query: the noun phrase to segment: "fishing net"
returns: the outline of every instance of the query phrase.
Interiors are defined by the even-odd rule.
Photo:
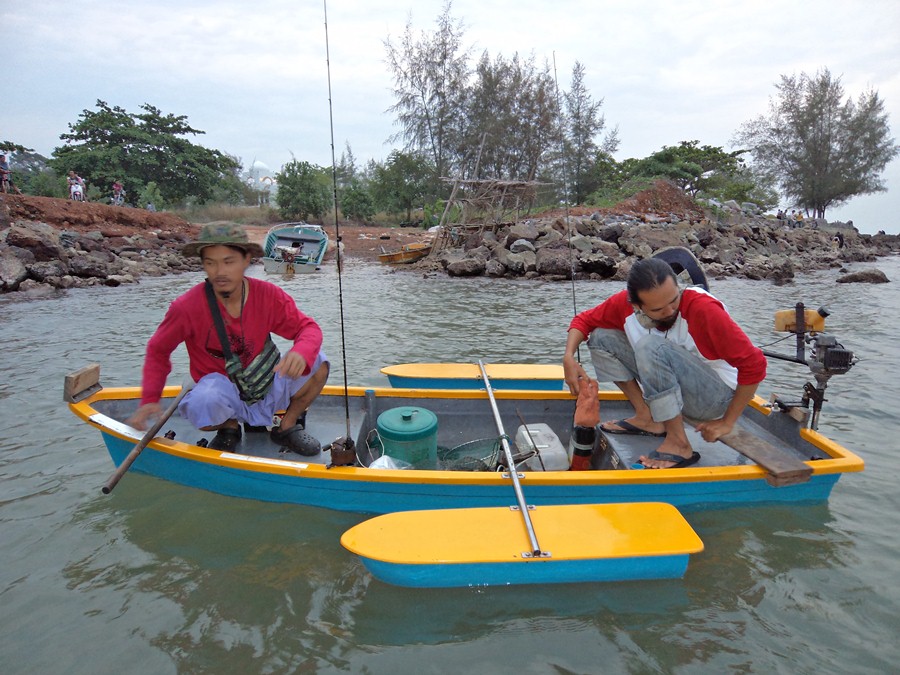
[[[464,471],[496,471],[500,465],[501,451],[500,438],[487,438],[467,442],[452,448],[438,447],[438,458],[440,466],[443,470]]]

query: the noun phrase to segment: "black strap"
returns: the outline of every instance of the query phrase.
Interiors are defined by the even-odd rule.
[[[213,322],[216,328],[221,344],[223,353],[226,363],[231,360],[234,356],[230,348],[230,344],[224,324],[212,286],[208,279],[205,282],[205,287],[206,295],[211,311]]]

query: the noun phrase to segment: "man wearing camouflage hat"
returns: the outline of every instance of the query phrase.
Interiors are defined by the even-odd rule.
[[[208,447],[231,452],[240,443],[242,423],[247,431],[265,431],[277,411],[285,410],[281,423],[269,432],[275,442],[303,455],[316,455],[322,447],[305,429],[306,410],[323,388],[329,372],[329,361],[321,349],[322,331],[316,322],[298,309],[294,300],[275,284],[244,276],[253,258],[264,255],[260,245],[250,242],[241,227],[229,224],[204,225],[197,240],[182,247],[184,256],[200,256],[207,279],[173,301],[159,327],[148,342],[143,372],[141,405],[128,422],[137,429],[146,429],[148,420],[161,414],[160,401],[166,378],[171,370],[171,355],[178,345],[184,342],[189,356],[191,375],[196,384],[181,402],[177,410],[200,430],[217,432]],[[292,347],[281,357],[271,339],[271,333],[294,342]],[[229,345],[224,349],[220,337],[222,326]],[[219,328],[213,316],[216,306],[221,319]]]

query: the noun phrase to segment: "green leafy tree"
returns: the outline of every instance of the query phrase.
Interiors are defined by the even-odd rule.
[[[156,210],[162,210],[166,204],[155,182],[152,181],[147,184],[141,192],[138,198],[138,207],[147,208],[148,204],[152,204]]]
[[[371,190],[377,207],[392,213],[406,212],[406,221],[412,221],[412,209],[419,205],[423,205],[427,198],[433,168],[427,160],[419,155],[393,150],[385,163],[373,165],[372,172]]]
[[[510,60],[500,56],[493,58],[485,51],[474,69],[474,81],[464,96],[466,103],[465,132],[458,150],[457,167],[480,158],[476,178],[495,178],[513,180],[533,180],[539,173],[548,151],[560,141],[555,123],[557,108],[553,92],[554,83],[548,67],[538,68],[533,57],[523,60],[516,53]]]
[[[345,149],[342,153],[336,169],[336,177],[339,188],[346,188],[359,181],[360,176],[356,164],[356,160],[349,142],[345,142]]]
[[[186,117],[163,113],[151,104],[142,104],[140,113],[132,113],[98,99],[95,111],[84,109],[77,122],[69,125],[70,131],[60,137],[66,144],[54,150],[50,164],[60,175],[74,169],[90,184],[106,189],[116,180],[121,181],[128,193],[136,193],[151,181],[156,183],[165,201],[174,205],[189,198],[203,204],[212,197],[220,181],[239,166],[234,158],[192,143],[184,136],[204,134],[189,125]]]
[[[833,78],[827,67],[812,77],[802,72],[800,76],[782,76],[775,97],[770,99],[768,113],[745,123],[734,137],[736,144],[750,149],[757,169],[777,181],[785,198],[818,217],[824,217],[827,209],[845,203],[854,196],[886,191],[886,186],[881,176],[886,166],[900,151],[890,134],[888,115],[877,92],[871,89],[862,93],[856,101],[845,95],[840,78]]]
[[[328,210],[331,204],[331,171],[310,163],[294,159],[283,167],[276,177],[278,188],[277,201],[281,215],[288,220],[306,220],[310,218],[321,218]]]
[[[340,200],[340,209],[344,216],[352,219],[365,221],[371,219],[374,215],[376,211],[374,202],[367,188],[358,180],[354,180],[346,187],[342,189]]]
[[[58,175],[51,169],[46,169],[31,176],[27,186],[21,189],[29,195],[59,198],[68,198],[68,186],[65,178]]]
[[[737,175],[743,168],[742,154],[747,151],[741,150],[728,153],[722,147],[706,145],[700,146],[697,140],[683,141],[677,146],[666,146],[646,158],[633,163],[629,168],[629,177],[664,177],[670,179],[691,196],[707,191],[714,184],[721,185]]]
[[[388,110],[396,115],[396,124],[401,128],[390,140],[404,140],[406,151],[427,155],[433,168],[433,181],[437,186],[439,177],[447,175],[453,167],[454,149],[461,136],[461,124],[465,117],[465,93],[468,74],[468,52],[462,49],[463,28],[461,21],[451,18],[452,3],[448,0],[437,20],[437,27],[433,33],[416,34],[409,19],[399,45],[387,38],[384,43],[389,70],[394,82],[395,103]]]
[[[596,156],[600,150],[609,155],[617,151],[619,142],[617,130],[612,130],[602,142],[602,146],[598,145],[598,137],[605,126],[605,118],[600,112],[603,100],[595,101],[584,83],[585,67],[577,60],[573,66],[571,89],[564,95],[565,113],[563,122],[564,160],[569,167],[568,176],[571,182],[573,199],[576,203],[583,204],[587,196],[599,186],[592,171]]]

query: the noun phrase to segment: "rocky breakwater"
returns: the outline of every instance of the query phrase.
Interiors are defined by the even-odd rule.
[[[699,205],[671,184],[662,182],[613,208],[585,213],[583,209],[526,220],[509,225],[457,230],[453,246],[444,248],[429,264],[454,276],[522,277],[549,280],[584,279],[625,279],[632,263],[670,246],[688,247],[701,262],[710,278],[733,276],[782,283],[791,279],[797,271],[842,267],[847,263],[872,261],[900,250],[900,239],[895,235],[862,235],[851,225],[813,220],[798,228],[761,213],[754,204]]]
[[[38,297],[63,289],[97,285],[116,286],[137,281],[141,277],[162,275],[199,269],[198,262],[183,257],[179,251],[181,246],[195,237],[198,227],[170,214],[48,198],[0,195],[0,290],[4,293],[18,292],[30,297]]]

